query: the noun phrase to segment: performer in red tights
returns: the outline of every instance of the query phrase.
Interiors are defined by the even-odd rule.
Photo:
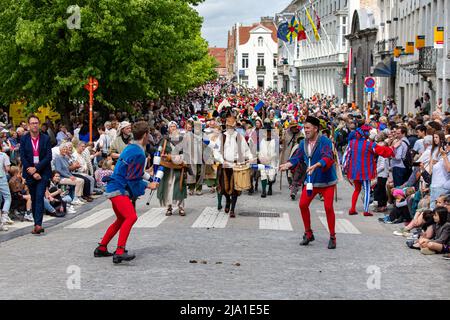
[[[128,253],[125,249],[128,238],[132,227],[137,220],[136,212],[131,199],[135,199],[144,194],[146,188],[152,189],[156,189],[158,185],[154,182],[148,182],[152,180],[149,174],[145,172],[146,164],[146,158],[144,149],[148,142],[149,132],[149,124],[143,120],[134,124],[132,130],[134,141],[124,149],[119,158],[115,167],[114,172],[109,181],[106,188],[106,195],[111,200],[113,209],[117,218],[115,222],[109,227],[98,246],[94,252],[94,257],[104,257],[113,256],[113,263],[120,263],[123,261],[129,261],[134,259],[136,255]],[[113,254],[107,251],[107,246],[118,231],[119,234],[117,250]]]
[[[328,249],[336,249],[335,218],[333,203],[335,188],[337,181],[337,176],[335,171],[332,141],[325,136],[319,133],[320,124],[320,120],[310,116],[306,119],[304,127],[306,139],[300,142],[297,152],[290,158],[288,162],[280,166],[280,170],[284,171],[296,166],[299,162],[303,162],[308,166],[305,184],[303,188],[299,204],[302,218],[305,228],[305,233],[302,241],[299,245],[306,245],[315,240],[311,227],[311,223],[309,206],[311,202],[318,193],[323,196],[325,209],[330,237]]]

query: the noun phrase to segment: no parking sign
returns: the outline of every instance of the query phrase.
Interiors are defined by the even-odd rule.
[[[365,86],[365,91],[368,93],[373,93],[375,92],[375,88],[376,82],[375,78],[371,77],[366,77],[364,82]]]

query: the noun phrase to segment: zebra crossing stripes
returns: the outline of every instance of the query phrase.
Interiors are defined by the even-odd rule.
[[[339,215],[343,215],[344,213],[344,211],[340,210],[335,210],[335,212],[334,210],[335,214]],[[325,210],[316,210],[317,213],[325,214],[326,213]]]
[[[136,228],[155,228],[157,227],[168,218],[165,214],[167,209],[163,208],[152,208],[152,209],[139,217],[138,220],[135,225]]]
[[[336,219],[336,223],[335,228],[336,233],[355,234],[361,234],[361,233],[349,220],[345,219]],[[328,226],[326,217],[319,217],[319,218],[321,222],[329,232],[328,227]]]
[[[225,228],[229,219],[229,215],[223,212],[218,211],[216,208],[210,207],[205,207],[201,214],[191,226],[193,228]]]
[[[293,231],[293,230],[288,213],[284,213],[279,217],[260,217],[259,220],[259,229],[270,230],[276,230]]]
[[[82,229],[89,228],[108,219],[113,216],[115,216],[114,211],[111,209],[103,209],[99,211],[94,213],[86,218],[80,220],[70,225],[65,227],[65,228],[74,229]]]

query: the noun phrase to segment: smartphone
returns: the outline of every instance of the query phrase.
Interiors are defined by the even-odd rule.
[[[416,167],[421,165],[421,162],[413,162],[412,166]]]

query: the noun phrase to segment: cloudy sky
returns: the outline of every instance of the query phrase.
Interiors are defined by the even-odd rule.
[[[204,19],[202,31],[203,37],[209,42],[209,46],[226,47],[227,43],[227,33],[235,23],[251,24],[259,21],[260,17],[265,16],[275,16],[275,14],[287,7],[292,0],[206,0],[195,8]]]

